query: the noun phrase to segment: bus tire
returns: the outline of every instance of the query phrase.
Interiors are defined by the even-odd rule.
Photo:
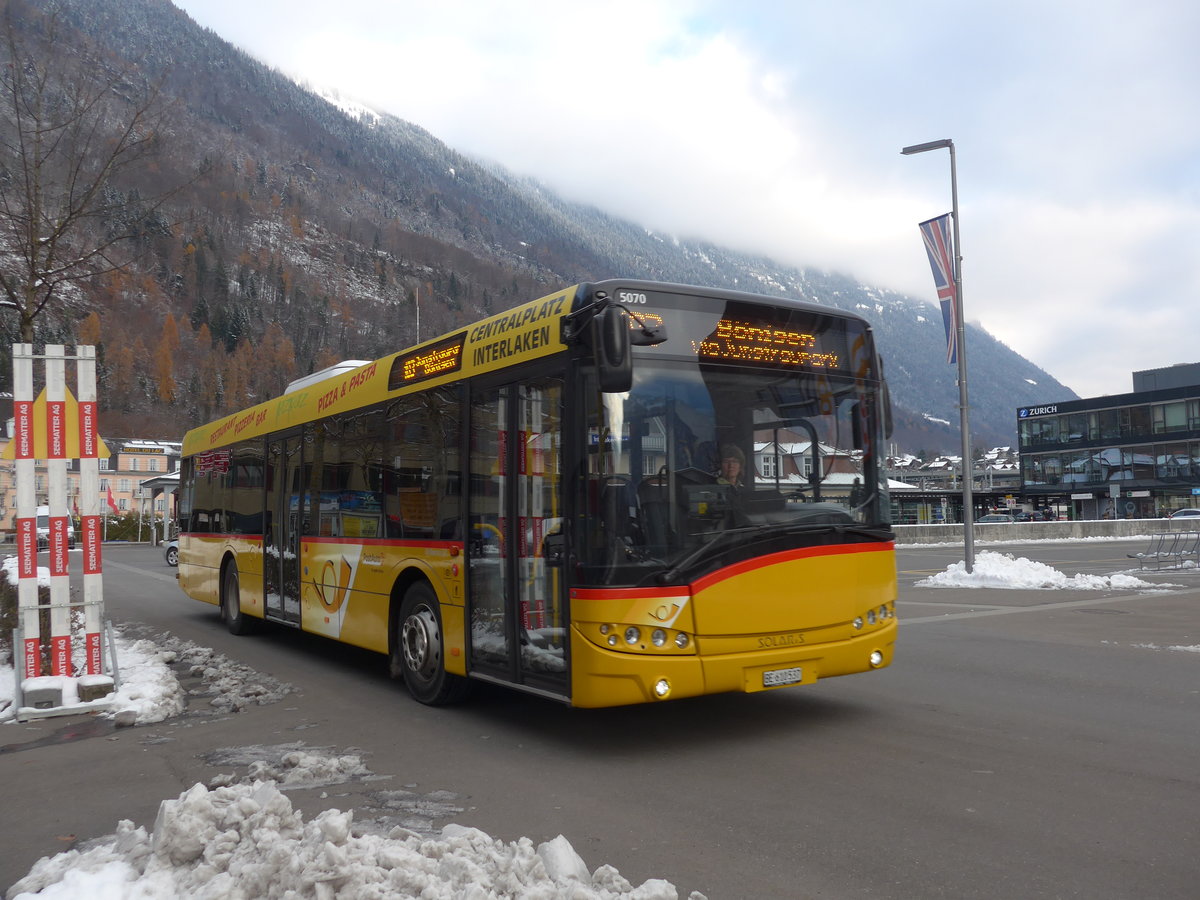
[[[390,666],[393,676],[400,675],[414,699],[426,705],[441,705],[456,702],[464,697],[468,686],[465,678],[445,672],[445,651],[444,638],[436,594],[426,581],[417,581],[408,588],[403,597],[393,637],[390,655]]]
[[[244,635],[250,633],[253,629],[253,622],[240,610],[240,581],[236,563],[230,561],[226,566],[222,575],[221,606],[221,615],[225,622],[229,632],[235,635]]]

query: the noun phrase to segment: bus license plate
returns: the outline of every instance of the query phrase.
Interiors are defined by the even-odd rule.
[[[763,686],[768,687],[792,684],[798,683],[802,681],[802,668],[799,667],[765,671],[763,673]]]

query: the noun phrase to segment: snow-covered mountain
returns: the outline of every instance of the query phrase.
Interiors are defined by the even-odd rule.
[[[207,349],[198,335],[210,334],[218,370],[228,370],[242,347],[261,360],[264,345],[288,347],[296,375],[320,367],[332,358],[373,358],[412,341],[418,300],[424,337],[574,282],[624,276],[734,288],[804,299],[860,312],[875,326],[892,390],[900,449],[933,453],[959,447],[956,369],[946,363],[941,313],[930,304],[814,266],[800,269],[684,237],[660,234],[592,207],[566,201],[533,179],[454,151],[427,131],[344,97],[296,84],[199,26],[166,0],[59,0],[75,39],[93,41],[161,87],[173,107],[172,131],[159,169],[144,174],[148,181],[194,170],[203,161],[207,177],[180,196],[179,227],[147,233],[147,250],[154,255],[129,285],[92,285],[84,303],[100,316],[106,345],[126,347],[151,339],[167,316],[191,326],[175,356],[175,383],[192,386],[169,409],[152,388],[163,372],[137,371],[143,357],[133,351],[127,384],[150,386],[126,399],[127,414],[180,427],[210,416],[235,399],[227,386],[206,382]],[[967,327],[972,433],[978,446],[1014,444],[1016,407],[1072,399],[1075,393],[977,327]],[[44,328],[69,342],[83,317],[48,319]],[[243,397],[277,389],[266,380],[243,388]],[[152,183],[119,185],[132,192],[151,193]]]

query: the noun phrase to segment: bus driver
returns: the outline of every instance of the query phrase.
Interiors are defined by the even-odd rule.
[[[745,460],[743,452],[737,446],[730,444],[722,445],[720,456],[720,468],[717,478],[717,484],[728,485],[738,488],[743,486],[743,472]]]

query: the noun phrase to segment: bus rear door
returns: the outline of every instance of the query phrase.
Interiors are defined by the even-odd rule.
[[[266,515],[264,525],[264,605],[266,618],[296,626],[300,626],[300,540],[303,533],[304,513],[300,488],[303,440],[301,433],[297,431],[269,439],[267,451]]]
[[[563,378],[550,377],[473,390],[471,407],[468,504],[469,550],[468,616],[473,674],[522,686],[563,699],[569,692],[566,650],[568,638],[563,571],[560,560],[562,512],[561,456]]]

